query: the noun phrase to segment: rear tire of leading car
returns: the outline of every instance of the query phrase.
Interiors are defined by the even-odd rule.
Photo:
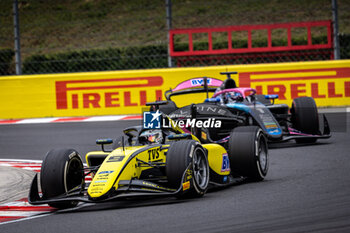
[[[228,149],[231,169],[234,174],[236,174],[247,177],[250,181],[262,181],[265,177],[267,173],[269,164],[267,140],[263,132],[259,127],[255,126],[243,126],[235,128],[231,131],[230,136]]]
[[[171,144],[166,156],[166,171],[168,182],[170,187],[178,189],[182,184],[182,179],[185,172],[190,163],[192,166],[193,171],[191,181],[193,185],[188,191],[178,196],[184,198],[199,197],[203,196],[206,192],[208,187],[209,181],[209,166],[206,152],[202,146],[197,142],[193,140],[183,140]]]
[[[292,127],[302,132],[303,133],[317,135],[315,134],[319,134],[319,123],[318,112],[316,104],[312,97],[300,97],[293,100],[292,106],[290,112],[291,110],[291,115]],[[313,143],[317,141],[317,138],[301,138],[296,140],[297,143]]]
[[[48,152],[45,157],[42,164],[40,176],[41,187],[43,196],[44,199],[53,198],[66,193],[74,188],[80,186],[82,189],[84,185],[84,176],[83,165],[82,160],[78,152],[72,149],[53,149]],[[63,202],[48,203],[52,207],[61,209],[74,207],[79,203],[75,201],[61,201]]]

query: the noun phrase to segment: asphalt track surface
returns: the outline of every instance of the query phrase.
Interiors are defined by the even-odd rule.
[[[329,116],[331,126],[335,131],[331,139],[321,141],[313,145],[297,145],[293,142],[273,145],[270,151],[270,169],[265,181],[257,183],[248,183],[210,192],[202,198],[182,201],[173,198],[124,201],[100,204],[84,204],[73,210],[59,211],[49,215],[27,220],[0,225],[0,232],[24,232],[28,233],[48,232],[52,233],[63,232],[222,232],[350,232],[350,129],[349,124],[350,116],[333,114]],[[106,137],[115,138],[124,127],[138,123],[137,121],[118,121],[120,122],[35,124],[27,125],[6,125],[0,126],[0,158],[42,159],[48,149],[60,147],[74,147],[83,154],[88,151],[98,148],[94,144],[95,138]]]

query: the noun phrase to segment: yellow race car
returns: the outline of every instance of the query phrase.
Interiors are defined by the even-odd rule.
[[[57,149],[49,151],[44,158],[40,174],[40,187],[38,187],[38,174],[33,179],[29,195],[29,203],[34,205],[46,203],[53,207],[60,208],[70,208],[75,206],[80,202],[103,202],[132,197],[149,196],[174,196],[183,198],[203,196],[210,187],[227,186],[246,180],[261,181],[266,176],[268,169],[268,154],[267,141],[261,129],[256,126],[246,126],[233,129],[227,141],[220,143],[205,143],[192,134],[184,132],[180,127],[174,126],[169,128],[150,129],[139,126],[126,128],[123,136],[114,142],[110,139],[97,140],[96,143],[101,145],[101,150],[87,153],[86,158],[87,165],[84,165],[78,152],[73,149]],[[92,175],[92,182],[88,185],[85,181],[86,175]],[[106,149],[106,144],[112,144],[110,150]],[[171,122],[172,120],[163,114],[164,118]],[[200,138],[205,138],[205,132],[203,131]]]

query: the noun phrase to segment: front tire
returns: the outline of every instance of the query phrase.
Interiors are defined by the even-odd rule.
[[[243,126],[233,129],[230,134],[229,145],[228,150],[229,154],[231,170],[239,175],[247,177],[252,181],[262,181],[265,177],[268,171],[269,162],[268,155],[268,151],[267,140],[265,136],[260,128],[256,126]]]
[[[209,166],[206,152],[202,146],[197,142],[193,140],[182,140],[184,141],[179,141],[172,144],[171,145],[167,153],[166,166],[166,172],[168,179],[169,186],[178,189],[182,184],[182,180],[184,173],[189,165],[192,164],[192,177],[190,181],[192,183],[192,187],[187,192],[182,195],[182,197],[200,197],[204,195],[208,188],[209,180]]]
[[[301,97],[294,99],[292,104],[291,111],[291,119],[293,128],[297,129],[303,133],[317,135],[315,134],[319,134],[319,123],[318,112],[316,104],[312,97]],[[297,143],[313,143],[317,141],[317,138],[301,138],[296,140]]]
[[[79,186],[83,189],[84,183],[84,176],[83,165],[82,160],[78,152],[72,149],[54,149],[47,153],[42,164],[40,176],[41,187],[43,196],[44,200],[45,199],[53,198],[66,193],[71,190]],[[50,206],[61,209],[74,207],[79,203],[75,201],[62,201],[64,202],[53,203],[49,203]]]

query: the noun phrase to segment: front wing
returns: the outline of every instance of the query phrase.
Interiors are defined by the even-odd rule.
[[[56,197],[50,198],[44,198],[39,194],[38,185],[38,174],[36,174],[32,182],[29,194],[28,201],[30,204],[35,205],[73,201],[83,202],[90,203],[95,203],[106,202],[114,200],[120,200],[128,198],[137,197],[146,197],[153,196],[155,197],[176,196],[186,192],[193,186],[192,181],[187,174],[192,174],[192,164],[189,164],[183,175],[181,184],[177,189],[173,189],[165,187],[150,181],[140,180],[136,179],[128,180],[122,180],[117,184],[119,184],[118,188],[107,197],[103,199],[89,199],[87,192],[87,187],[78,187],[74,190]]]
[[[310,138],[323,139],[327,139],[331,137],[330,128],[327,118],[323,114],[323,133],[320,132],[318,135],[308,134],[304,133],[292,128],[289,128],[287,133],[284,135],[283,135],[282,139],[281,139],[277,141],[268,141],[271,142],[284,142],[295,139],[303,139]]]

